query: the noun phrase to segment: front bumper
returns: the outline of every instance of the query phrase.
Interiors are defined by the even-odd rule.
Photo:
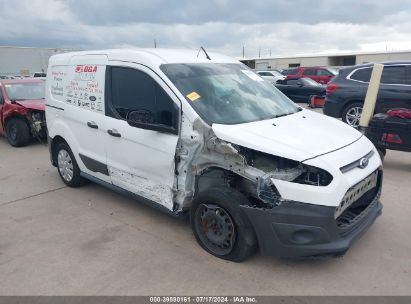
[[[381,191],[380,187],[378,192],[359,218],[352,225],[344,226],[338,225],[334,217],[335,211],[335,207],[323,206],[288,201],[271,209],[266,209],[247,206],[240,206],[252,224],[256,233],[260,249],[262,254],[289,258],[319,256],[339,256],[345,253],[354,241],[360,237],[372,224],[375,220],[382,212],[382,205],[379,200]]]

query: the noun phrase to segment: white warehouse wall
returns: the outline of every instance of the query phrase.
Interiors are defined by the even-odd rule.
[[[0,75],[10,75],[8,76],[21,75],[26,76],[31,75],[36,72],[47,71],[49,57],[55,54],[67,51],[62,49],[42,48],[20,47],[16,47],[0,46]]]
[[[305,56],[270,58],[255,58],[255,65],[256,69],[266,69],[270,66],[272,69],[277,68],[288,68],[292,64],[298,64],[303,67],[312,66],[332,66],[336,58],[340,58],[339,61],[344,57],[356,57],[356,64],[360,64],[368,62],[398,61],[411,60],[411,51],[399,51],[397,52],[386,52],[364,53],[340,53],[327,55],[311,56]]]

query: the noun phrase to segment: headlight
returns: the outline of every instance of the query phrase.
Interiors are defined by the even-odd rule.
[[[302,174],[294,180],[291,182],[316,186],[326,186],[330,184],[333,178],[331,174],[324,170],[319,168],[303,164],[302,166],[303,166],[304,173]]]
[[[324,170],[319,168],[303,164],[303,163],[293,160],[264,153],[237,145],[233,145],[237,151],[244,156],[248,165],[254,167],[267,173],[272,178],[297,183],[315,186],[326,186],[330,184],[333,178],[331,174]]]

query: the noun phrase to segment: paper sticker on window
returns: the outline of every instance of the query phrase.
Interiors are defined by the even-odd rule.
[[[263,79],[259,76],[253,72],[248,70],[240,70],[251,79],[255,81],[259,81],[261,82],[265,80]]]
[[[186,97],[192,101],[194,101],[200,98],[201,96],[196,92],[191,92],[191,93],[186,95]]]

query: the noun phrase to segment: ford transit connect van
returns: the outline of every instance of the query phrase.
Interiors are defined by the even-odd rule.
[[[46,107],[51,161],[57,168],[63,182],[72,187],[77,187],[89,180],[130,195],[177,216],[189,215],[194,235],[200,245],[211,254],[227,260],[240,261],[248,257],[258,248],[263,253],[282,257],[331,256],[341,255],[374,221],[381,212],[382,206],[379,200],[382,181],[381,161],[377,151],[368,139],[356,130],[337,120],[299,107],[269,83],[234,59],[216,54],[208,54],[187,50],[146,50],[137,49],[94,51],[60,54],[51,57],[47,73]]]

